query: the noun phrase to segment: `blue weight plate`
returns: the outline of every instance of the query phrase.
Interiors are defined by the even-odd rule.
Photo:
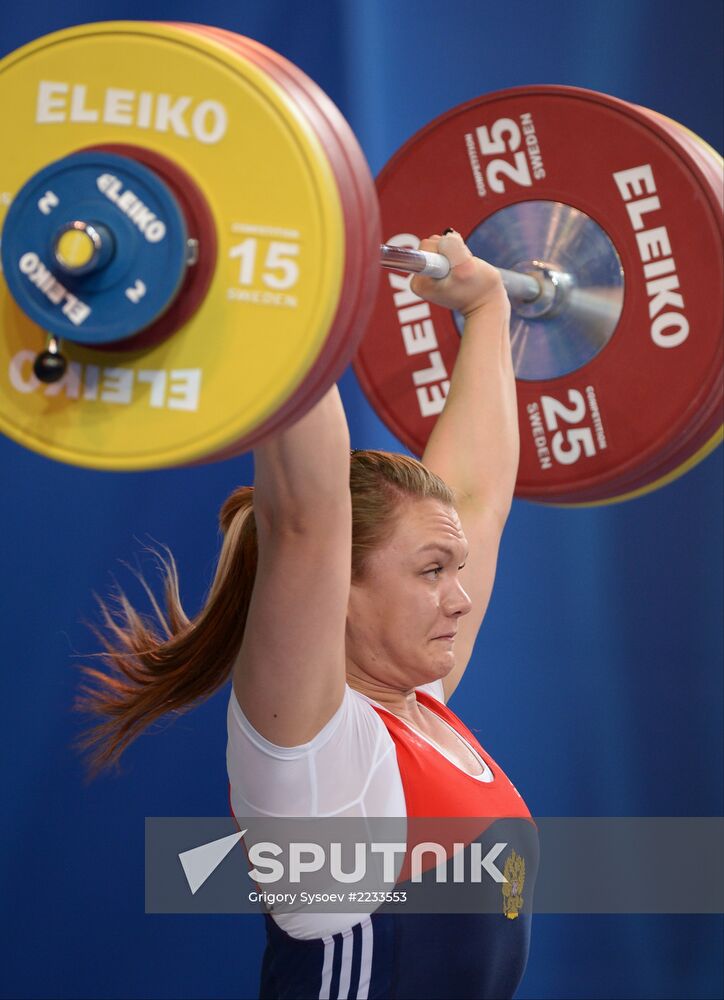
[[[185,220],[177,200],[160,177],[138,161],[114,154],[94,151],[70,155],[43,168],[22,187],[8,211],[2,234],[2,266],[9,289],[20,308],[36,323],[59,338],[87,345],[107,344],[135,335],[157,319],[173,301],[185,275],[187,263],[187,234]],[[86,273],[66,269],[56,258],[59,235],[73,222],[90,225],[102,236],[100,249]]]

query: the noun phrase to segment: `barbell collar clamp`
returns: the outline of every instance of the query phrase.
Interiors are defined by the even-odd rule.
[[[561,271],[548,263],[536,260],[518,262],[512,271],[505,271],[505,275],[519,275],[533,278],[538,284],[539,293],[535,298],[517,297],[506,287],[518,315],[528,318],[554,317],[566,306],[570,292],[574,285],[573,277],[569,273]]]
[[[33,371],[37,379],[42,383],[49,384],[59,381],[65,373],[67,368],[67,359],[60,351],[60,340],[53,335],[49,335],[45,350],[37,355],[33,364]]]
[[[199,240],[193,237],[188,237],[186,243],[186,265],[190,267],[197,265],[199,258]]]

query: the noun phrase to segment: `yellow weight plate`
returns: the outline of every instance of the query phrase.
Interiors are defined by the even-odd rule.
[[[12,151],[0,161],[0,220],[16,190],[45,165],[83,147],[120,143],[148,148],[176,161],[205,193],[216,223],[219,244],[216,268],[206,300],[182,329],[165,342],[142,352],[110,352],[63,345],[70,366],[61,383],[40,385],[32,374],[32,359],[45,346],[43,333],[21,314],[0,281],[0,429],[20,443],[53,458],[79,465],[110,469],[139,469],[182,464],[200,459],[255,431],[310,374],[325,342],[341,292],[345,232],[339,193],[325,151],[300,110],[283,90],[255,64],[206,37],[148,22],[112,22],[75,28],[41,38],[0,62],[0,92],[6,134],[13,136]]]

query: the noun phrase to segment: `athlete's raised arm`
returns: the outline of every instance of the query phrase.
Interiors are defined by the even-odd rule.
[[[472,612],[461,621],[456,644],[456,667],[444,680],[446,699],[450,697],[465,670],[492,591],[500,539],[510,509],[519,461],[519,443],[515,383],[509,339],[510,305],[498,271],[470,254],[457,233],[422,241],[421,249],[441,252],[450,258],[453,265],[450,275],[441,281],[417,276],[410,285],[415,293],[446,308],[462,310],[466,322],[445,406],[432,431],[421,461],[455,490],[458,512],[471,550],[460,578],[472,602]]]
[[[233,670],[233,687],[245,716],[265,738],[281,746],[295,746],[311,740],[340,706],[345,684],[345,621],[350,585],[351,535],[351,505],[349,487],[349,432],[338,392],[335,386],[306,416],[255,451],[254,511],[258,540],[258,566],[242,645]]]

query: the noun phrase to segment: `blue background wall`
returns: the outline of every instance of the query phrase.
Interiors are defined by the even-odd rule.
[[[0,439],[2,468],[3,662],[0,720],[3,813],[0,825],[0,989],[3,997],[254,997],[263,930],[257,918],[144,916],[144,816],[226,815],[225,694],[132,747],[120,776],[84,786],[81,764],[69,747],[78,725],[70,710],[77,678],[73,656],[96,648],[82,621],[94,618],[93,591],[107,593],[115,573],[136,597],[138,593],[118,561],[134,559],[149,538],[169,544],[178,558],[186,607],[196,611],[210,579],[216,551],[216,511],[229,489],[252,478],[248,458],[203,468],[115,476],[63,467]],[[687,476],[653,496],[611,508],[565,512],[516,501],[503,543],[497,585],[473,663],[452,704],[511,775],[536,815],[720,815],[722,811],[722,449]],[[722,0],[634,0],[529,2],[333,0],[183,3],[39,0],[4,15],[2,53],[60,26],[114,17],[206,21],[258,38],[300,65],[330,93],[350,120],[376,173],[400,143],[433,116],[484,91],[528,83],[564,83],[602,90],[678,119],[722,150]],[[519,997],[722,997],[721,917],[546,916],[536,921],[529,966]],[[341,381],[355,446],[400,449],[364,401],[352,373]],[[695,872],[707,894],[705,858]]]

